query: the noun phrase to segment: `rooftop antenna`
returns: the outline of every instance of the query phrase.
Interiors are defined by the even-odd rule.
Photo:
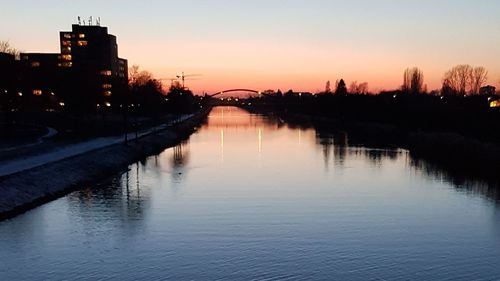
[[[97,25],[100,26],[100,23],[101,19],[99,16],[97,20]]]
[[[81,25],[81,18],[82,17],[78,16],[78,25]]]
[[[91,26],[93,24],[93,20],[91,15],[89,18],[89,26]]]

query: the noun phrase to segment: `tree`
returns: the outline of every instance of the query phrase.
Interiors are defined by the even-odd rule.
[[[464,95],[469,94],[478,94],[482,86],[486,83],[487,79],[488,71],[483,67],[473,67],[469,65],[457,65],[445,73],[443,80],[443,88],[449,93]]]
[[[407,68],[404,72],[403,84],[402,88],[403,92],[407,93],[416,94],[422,93],[423,89],[424,77],[423,73],[419,68],[415,67],[411,68]]]
[[[139,66],[135,65],[133,65],[129,70],[129,85],[132,87],[136,87],[143,86],[147,83],[152,80],[154,80],[153,74],[147,71],[140,71],[140,70]]]
[[[331,85],[329,79],[326,83],[325,89],[325,93],[328,94],[332,93],[331,92]]]
[[[471,74],[471,94],[478,94],[480,93],[480,89],[484,86],[487,81],[488,77],[488,72],[485,68],[480,66],[481,67],[475,67]]]
[[[348,91],[351,94],[357,94],[359,93],[358,88],[358,83],[357,81],[353,81],[350,85]]]
[[[9,41],[0,41],[0,52],[5,53],[7,53],[15,56],[17,60],[20,56],[20,51],[10,45]]]
[[[188,113],[192,112],[195,108],[195,102],[194,97],[192,91],[184,87],[177,81],[172,84],[167,95],[168,102],[169,106],[171,112],[180,113]]]
[[[337,95],[347,95],[348,92],[347,89],[345,81],[342,78],[338,83],[335,93]]]
[[[136,104],[136,106],[140,106],[141,110],[149,114],[159,114],[163,108],[165,104],[165,99],[162,85],[160,81],[155,79],[151,73],[147,71],[140,71],[139,66],[133,65],[129,70],[129,84],[131,99],[132,104]]]
[[[358,85],[358,93],[361,94],[367,94],[368,92],[369,87],[367,82],[364,82]]]
[[[359,84],[357,83],[359,82],[355,81],[350,84],[348,92],[352,94],[367,94],[368,90],[368,84],[369,83],[365,82]]]

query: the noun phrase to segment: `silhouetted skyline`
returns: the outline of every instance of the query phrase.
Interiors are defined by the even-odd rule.
[[[391,0],[379,1],[153,1],[146,3],[131,1],[97,1],[93,0],[67,3],[56,1],[24,1],[3,2],[0,14],[5,24],[0,27],[1,40],[9,40],[14,47],[27,52],[54,52],[58,50],[57,32],[76,22],[79,15],[86,20],[91,16],[101,18],[101,23],[120,38],[120,53],[134,64],[151,71],[159,78],[167,78],[182,72],[203,74],[203,78],[187,84],[196,92],[214,92],[226,89],[246,87],[262,89],[277,89],[315,92],[324,89],[325,81],[343,78],[348,85],[351,81],[368,82],[372,91],[398,88],[402,83],[402,72],[408,67],[416,66],[423,70],[429,90],[440,88],[444,73],[456,64],[482,65],[489,70],[489,84],[497,86],[500,78],[500,64],[496,57],[500,50],[500,39],[497,35],[500,18],[496,15],[500,8],[499,1],[420,1],[412,3]]]

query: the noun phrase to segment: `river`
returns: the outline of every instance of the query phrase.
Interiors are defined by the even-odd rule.
[[[0,222],[0,280],[500,280],[500,210],[496,194],[483,183],[471,181],[458,183],[412,158],[406,150],[383,150],[351,145],[346,134],[319,134],[313,129],[291,127],[278,120],[250,114],[234,107],[217,107],[210,114],[207,122],[183,144],[130,166],[129,170],[99,184],[83,187],[78,191],[9,220]]]

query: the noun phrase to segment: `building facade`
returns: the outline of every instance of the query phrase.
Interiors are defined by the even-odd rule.
[[[15,98],[17,87],[17,66],[15,56],[11,54],[4,53],[0,53],[0,110],[6,111],[11,108]]]
[[[94,108],[110,107],[123,104],[128,83],[128,69],[127,60],[119,58],[117,41],[115,36],[108,33],[108,28],[95,25],[73,25],[71,31],[64,31],[60,32],[60,59],[58,63],[66,84],[65,98],[68,104],[73,107]],[[80,85],[76,89],[72,85]]]
[[[77,110],[100,110],[107,108],[120,107],[125,103],[128,89],[128,61],[119,57],[116,37],[108,32],[108,28],[97,25],[86,25],[74,24],[71,31],[63,31],[59,33],[60,47],[60,53],[21,53],[19,61],[14,60],[13,56],[6,54],[0,54],[0,89],[6,90],[10,93],[15,92],[18,98],[22,96],[23,106],[31,108],[38,105],[43,109],[50,109],[56,106],[71,108]]]

